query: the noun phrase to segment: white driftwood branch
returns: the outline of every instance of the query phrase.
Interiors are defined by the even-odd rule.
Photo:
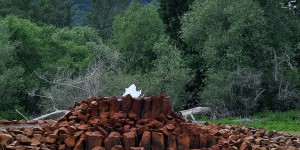
[[[28,118],[26,117],[20,112],[16,109],[16,112],[22,116],[25,120],[28,120]]]
[[[264,88],[254,99],[253,101],[257,101],[257,100],[260,96],[265,90]]]
[[[67,110],[57,110],[53,112],[48,114],[43,115],[39,117],[32,119],[35,120],[41,120],[53,115],[61,113],[66,113],[70,111]]]
[[[195,120],[195,119],[193,115],[193,114],[206,113],[210,112],[211,111],[209,107],[194,107],[196,108],[187,109],[189,110],[184,110],[180,111],[182,115],[183,115],[186,119],[189,114],[192,118],[194,122]]]

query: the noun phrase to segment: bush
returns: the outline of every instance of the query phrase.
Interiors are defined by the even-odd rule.
[[[214,110],[217,117],[225,117],[229,115],[238,116],[247,116],[252,114],[257,108],[258,101],[262,98],[262,94],[264,91],[261,86],[262,79],[262,73],[253,71],[251,69],[238,67],[235,71],[231,72],[224,70],[215,71],[211,70],[208,73],[208,78],[206,81],[206,86],[201,94],[201,98],[204,102],[204,103],[210,107]]]

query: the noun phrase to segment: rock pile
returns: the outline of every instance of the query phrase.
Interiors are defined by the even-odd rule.
[[[300,137],[293,136],[288,134],[281,134],[274,131],[270,131],[245,127],[224,125],[214,125],[209,123],[201,124],[195,124],[187,121],[179,114],[171,111],[172,109],[171,100],[162,94],[157,96],[133,98],[129,95],[122,97],[112,97],[108,98],[102,97],[91,97],[84,101],[79,102],[66,114],[53,123],[45,122],[40,121],[41,126],[29,128],[7,129],[0,129],[0,149],[58,149],[62,150],[66,149],[83,150],[81,149],[92,150],[161,150],[167,149],[171,150],[200,149],[209,149],[213,150],[226,149],[238,150],[257,149],[285,149],[292,150],[300,149]],[[9,124],[5,120],[3,123]]]

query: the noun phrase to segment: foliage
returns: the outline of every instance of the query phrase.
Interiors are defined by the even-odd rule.
[[[258,3],[244,0],[242,1],[225,1],[209,0],[205,1],[198,1],[193,4],[192,10],[185,15],[182,21],[182,39],[200,53],[207,64],[208,70],[204,91],[200,94],[203,101],[221,109],[215,109],[225,111],[217,114],[226,114],[226,110],[230,110],[226,115],[247,115],[248,111],[241,112],[247,104],[251,113],[261,107],[252,107],[248,101],[246,105],[241,105],[245,99],[250,99],[254,100],[260,92],[267,90],[263,93],[264,98],[257,101],[258,106],[269,107],[273,108],[282,106],[281,102],[289,100],[285,109],[291,108],[299,99],[295,91],[292,90],[295,85],[291,84],[286,77],[282,73],[287,72],[293,72],[290,68],[284,67],[289,63],[283,59],[284,55],[283,50],[292,61],[294,58],[288,56],[295,52],[293,47],[299,42],[299,36],[288,32],[281,33],[287,25],[288,30],[297,32],[300,28],[293,25],[298,21],[291,20],[284,24],[279,25],[274,21],[277,17],[284,16],[291,16],[273,5],[269,0],[264,8]],[[240,67],[241,69],[248,68],[256,73],[262,74],[260,81],[263,85],[254,85],[249,88],[244,91],[251,94],[247,96],[232,88],[234,81],[238,80],[239,76],[233,77],[229,74],[234,74],[235,69]],[[241,80],[238,86],[240,88],[248,84],[246,80]],[[295,39],[295,41],[286,41],[286,38],[282,38],[282,35]],[[275,74],[277,79],[269,78]],[[280,66],[277,60],[281,58]],[[278,95],[276,98],[271,95]],[[251,75],[246,72],[246,76]],[[282,91],[287,92],[282,95]],[[285,99],[283,95],[288,95]],[[285,86],[288,90],[284,91]],[[274,70],[270,70],[273,66]]]
[[[18,117],[10,114],[14,114],[14,112],[10,112],[19,104],[21,98],[19,94],[24,88],[24,82],[26,82],[22,79],[22,75],[24,71],[25,70],[21,67],[17,66],[11,66],[11,64],[14,60],[13,59],[14,44],[9,41],[10,35],[8,31],[8,27],[6,23],[0,22],[0,33],[1,31],[0,40],[0,45],[2,45],[0,48],[0,58],[1,56],[0,63],[0,96],[1,94],[0,102],[0,117],[3,118],[10,119],[8,118],[17,119]]]
[[[91,44],[99,42],[99,38],[97,34],[97,31],[91,28],[87,27],[79,27],[69,28],[53,29],[52,27],[44,28],[44,31],[47,31],[45,36],[49,36],[44,42],[45,43],[43,55],[44,53],[46,57],[44,57],[43,62],[43,68],[52,69],[56,71],[57,67],[61,67],[72,68],[73,72],[80,71],[86,68],[89,64],[93,54]],[[48,32],[52,32],[50,36]],[[45,69],[41,71],[46,71]]]
[[[171,43],[170,45],[170,40],[166,37],[161,37],[159,42],[154,45],[154,51],[158,58],[154,61],[154,65],[153,72],[149,75],[154,79],[149,80],[155,83],[152,87],[156,87],[152,94],[163,92],[170,96],[172,100],[173,106],[175,110],[179,110],[183,108],[186,103],[185,100],[188,94],[185,91],[185,85],[189,83],[191,80],[192,75],[191,71],[187,66],[185,61],[179,49]],[[152,89],[149,86],[147,89]]]
[[[166,33],[170,35],[170,37],[178,42],[182,41],[180,39],[179,32],[181,29],[181,25],[180,21],[183,14],[187,12],[189,8],[189,5],[195,0],[161,0],[160,3],[159,13],[161,18],[162,18],[163,22],[166,26]]]
[[[192,9],[194,10],[189,13],[187,13],[183,20],[183,32],[182,37],[188,44],[193,45],[197,50],[202,52],[210,68],[211,67],[217,67],[231,70],[235,68],[239,65],[255,66],[257,62],[262,62],[255,59],[262,59],[258,56],[262,56],[264,43],[265,33],[264,29],[266,25],[266,22],[263,16],[263,12],[255,3],[248,1],[235,1],[230,3],[226,1],[218,2],[220,1],[205,1],[204,3],[196,2]],[[241,12],[245,12],[242,15]]]
[[[48,86],[37,89],[31,91],[30,95],[34,97],[41,97],[47,99],[40,106],[44,108],[43,111],[45,112],[52,111],[58,109],[68,109],[68,107],[73,105],[77,101],[92,96],[97,96],[101,94],[107,94],[102,91],[106,89],[106,86],[103,86],[103,80],[106,75],[116,70],[119,60],[119,56],[118,52],[114,49],[106,45],[100,41],[96,43],[87,43],[90,49],[93,49],[93,57],[87,67],[87,68],[77,71],[75,76],[73,70],[74,66],[66,67],[58,67],[56,73],[50,76],[47,74],[38,74],[39,78],[48,82],[52,86]]]
[[[103,39],[108,39],[112,36],[113,32],[112,27],[114,17],[121,14],[125,9],[127,7],[128,1],[129,0],[93,0],[91,1],[92,5],[90,11],[88,12],[87,13],[84,20],[84,24],[95,28],[100,31],[100,34]]]
[[[33,5],[31,17],[32,20],[37,23],[50,24],[59,27],[71,26],[72,24],[72,19],[75,14],[75,6],[73,0],[50,0],[52,1],[46,0],[38,0],[38,1],[32,4]]]
[[[176,46],[183,52],[184,58],[187,62],[187,66],[193,70],[194,74],[193,78],[187,85],[183,85],[186,89],[189,94],[186,100],[185,104],[184,109],[187,109],[199,105],[198,99],[198,94],[203,88],[203,81],[205,77],[204,73],[206,69],[205,66],[205,62],[200,56],[199,52],[195,52],[192,45],[187,44],[180,38],[181,36],[182,25],[181,21],[184,14],[190,11],[190,6],[194,0],[160,0],[159,9],[159,14],[162,20],[166,27],[165,29],[165,33],[170,36],[171,39],[175,41]]]
[[[3,63],[5,61],[10,60],[12,59],[11,55],[13,50],[14,50],[15,47],[14,47],[13,43],[9,42],[10,34],[9,32],[8,34],[8,28],[7,24],[5,24],[1,22],[0,23],[0,30],[1,34],[0,39],[0,46],[1,44],[0,51],[0,60],[2,60],[1,62]],[[0,64],[2,65],[4,64]]]
[[[18,18],[28,19],[36,23],[43,24],[51,24],[60,27],[70,26],[72,23],[72,19],[75,14],[76,9],[75,8],[75,4],[74,6],[73,0],[50,0],[52,1],[44,0],[20,0],[22,1],[16,0],[1,0],[0,3],[1,3],[0,8],[0,16],[5,17],[9,15],[14,15],[20,17]]]
[[[70,69],[71,76],[77,75],[82,70],[86,69],[92,58],[92,44],[99,41],[96,31],[90,28],[85,27],[69,29],[70,28],[57,29],[52,26],[39,26],[27,20],[11,16],[8,16],[0,22],[4,34],[1,35],[1,42],[4,46],[0,48],[1,57],[4,56],[0,63],[1,70],[0,85],[1,93],[1,102],[8,110],[14,108],[14,106],[19,106],[32,113],[38,113],[42,110],[38,107],[43,99],[36,97],[29,97],[28,92],[34,89],[39,93],[41,87],[50,85],[44,80],[40,80],[36,74],[45,73],[47,77],[54,75],[58,67],[65,67]]]
[[[124,58],[126,62],[125,68],[128,69],[134,68],[138,68],[144,71],[152,67],[152,60],[156,60],[156,56],[152,48],[155,42],[157,42],[160,36],[164,34],[164,27],[162,22],[159,17],[157,10],[157,6],[153,4],[148,4],[144,6],[140,6],[140,4],[136,3],[132,3],[126,11],[121,15],[116,17],[113,24],[114,34],[111,43],[117,46],[120,50],[123,55],[124,53]]]
[[[219,70],[215,72],[211,70],[208,71],[209,76],[206,80],[207,84],[204,91],[200,95],[202,100],[209,99],[209,101],[203,101],[203,103],[211,107],[217,117],[225,117],[229,115],[239,116],[240,114],[247,116],[252,114],[252,112],[257,111],[258,101],[262,98],[262,94],[265,90],[262,87],[262,74],[246,68],[242,68],[238,67],[235,71],[231,72],[226,70]],[[216,95],[215,91],[219,91]]]
[[[267,106],[274,110],[284,110],[299,107],[300,98],[299,93],[300,88],[299,83],[300,83],[299,76],[299,54],[300,29],[299,25],[300,21],[297,15],[295,15],[292,11],[285,9],[280,5],[271,5],[275,2],[271,1],[267,1],[263,7],[265,11],[265,13],[268,23],[268,28],[267,28],[269,40],[270,47],[268,47],[269,51],[269,56],[271,56],[269,61],[273,63],[271,67],[264,70],[270,75],[266,79],[270,84],[266,89],[273,92],[268,92],[266,97],[268,98],[261,102],[260,106]],[[279,0],[276,3],[280,3],[283,1]]]
[[[32,0],[0,0],[0,16],[4,17],[8,15],[13,15],[11,14],[24,18],[28,18],[32,7],[31,2]]]

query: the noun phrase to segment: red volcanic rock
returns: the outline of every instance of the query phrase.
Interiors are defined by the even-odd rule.
[[[74,147],[76,143],[75,142],[75,137],[73,136],[67,136],[67,137],[64,141],[64,142],[68,148],[70,148]]]
[[[124,150],[122,145],[117,145],[115,146],[110,150]]]
[[[91,104],[91,116],[98,116],[99,112],[98,107],[98,102],[96,101],[92,101]]]
[[[140,147],[144,147],[145,149],[146,150],[150,150],[151,148],[151,133],[147,131],[143,132],[142,138],[139,144]]]
[[[131,96],[132,95],[126,95],[122,100],[122,105],[120,106],[122,106],[121,110],[126,113],[129,113],[130,109],[131,110],[133,99]]]
[[[80,110],[85,111],[89,108],[89,106],[86,102],[82,102],[79,107]]]
[[[144,103],[143,108],[141,112],[141,118],[146,119],[151,119],[152,117],[151,105],[152,101],[151,101],[150,97],[146,97],[145,99],[144,97]]]
[[[104,99],[100,101],[99,104],[99,109],[98,107],[99,111],[99,115],[100,114],[103,112],[108,112],[109,111],[110,103],[108,99]]]
[[[13,137],[11,135],[7,134],[1,134],[0,132],[0,145],[4,145],[8,143],[9,141],[13,140]]]
[[[162,107],[163,102],[162,99],[159,98],[159,96],[152,96],[150,97],[151,101],[151,110],[150,110],[152,114],[152,118],[154,118],[158,117],[161,113],[163,108]]]
[[[178,143],[178,148],[181,149],[189,149],[190,142],[190,138],[188,134],[186,133],[184,133],[182,134],[177,137]]]
[[[74,150],[83,150],[83,146],[84,138],[80,138],[76,143],[74,147]]]
[[[140,119],[141,117],[141,113],[143,106],[144,102],[144,98],[142,97],[138,97],[140,98],[135,98],[133,101],[131,111],[135,114],[137,115],[137,119]]]
[[[42,143],[38,140],[40,139],[32,138],[31,141],[31,145],[34,146],[38,146]]]
[[[119,111],[120,111],[120,104],[118,100],[119,99],[113,98],[109,100],[109,106],[110,104],[109,111],[111,116],[115,113]]]
[[[85,142],[86,140],[86,145],[85,149],[92,149],[98,146],[102,147],[101,146],[103,145],[104,137],[100,132],[96,131],[94,132],[87,132],[85,133],[86,137]]]
[[[164,136],[162,133],[154,132],[152,132],[152,149],[165,149]]]
[[[130,147],[134,147],[136,144],[136,133],[134,132],[126,132],[128,133],[124,133],[122,139],[123,137],[124,144],[123,142],[124,148],[126,150],[130,150]]]
[[[121,137],[120,133],[116,132],[111,132],[109,136],[104,140],[104,145],[105,149],[111,149],[115,146],[117,145],[121,145]]]

